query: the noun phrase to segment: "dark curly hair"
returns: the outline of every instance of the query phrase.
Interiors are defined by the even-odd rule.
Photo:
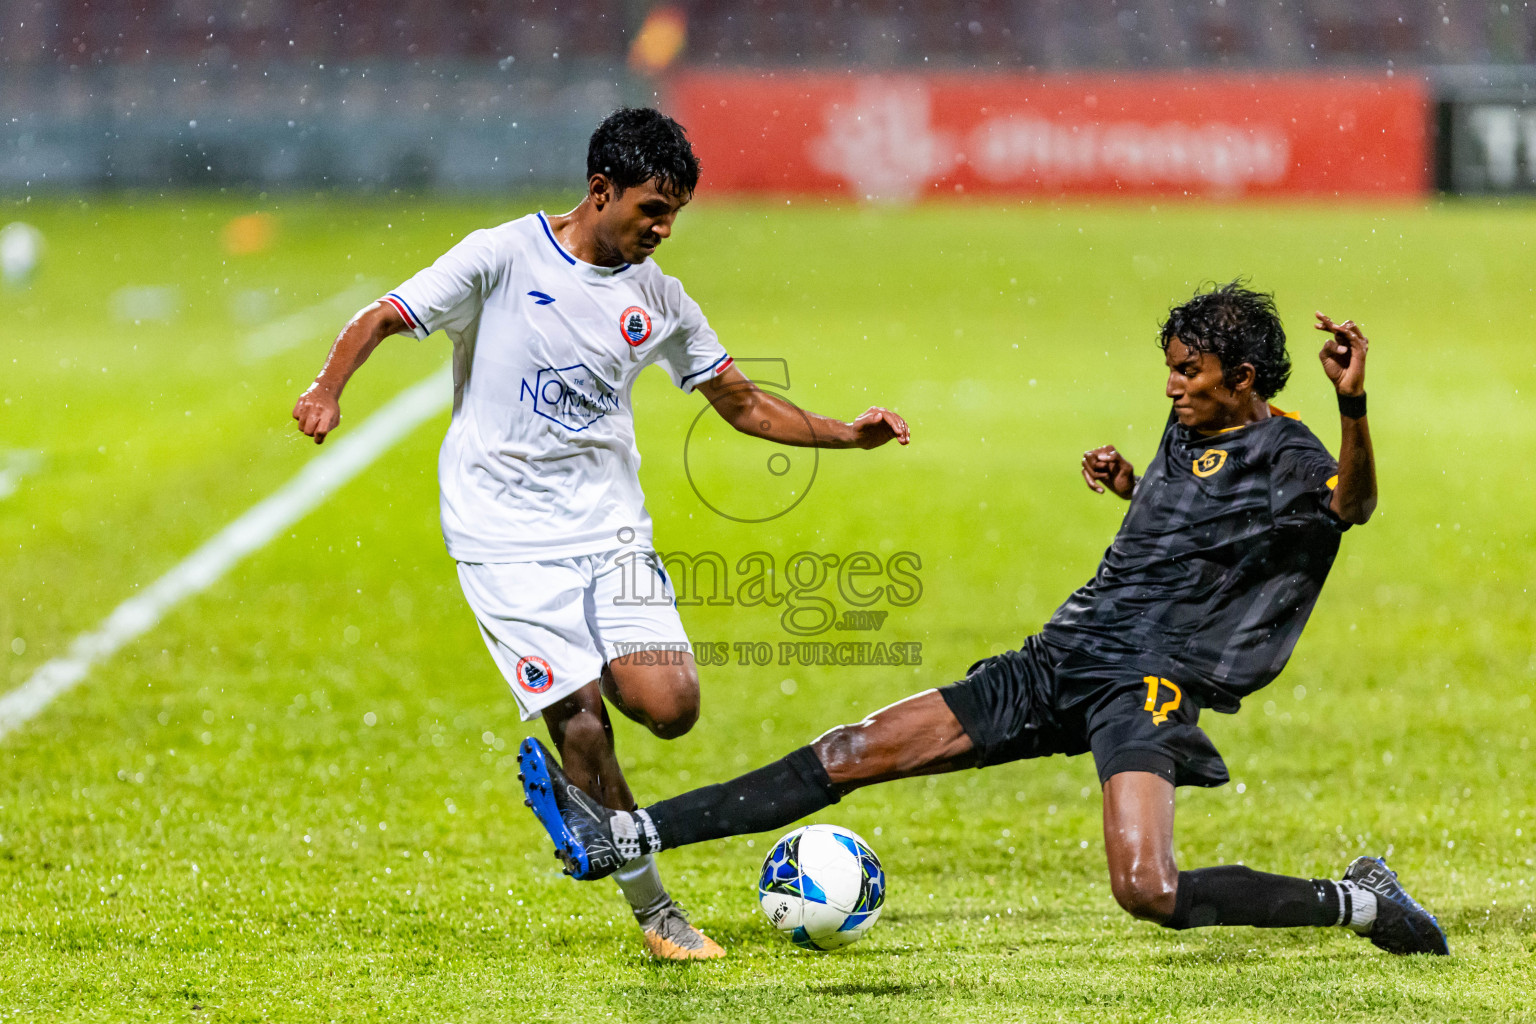
[[[617,194],[656,178],[664,189],[682,195],[691,195],[698,183],[700,166],[683,127],[673,119],[652,108],[623,107],[612,112],[599,124],[590,137],[587,158],[587,177],[601,173],[611,181]]]
[[[1255,368],[1254,392],[1267,401],[1284,388],[1291,371],[1284,330],[1277,312],[1272,294],[1250,290],[1242,278],[1218,287],[1212,284],[1209,291],[1199,291],[1188,301],[1172,309],[1160,328],[1160,345],[1164,352],[1175,337],[1192,351],[1213,353],[1223,366],[1224,378],[1229,387],[1236,382],[1239,368],[1246,362]]]

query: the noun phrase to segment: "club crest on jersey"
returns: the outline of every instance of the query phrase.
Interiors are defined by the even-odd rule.
[[[553,673],[547,661],[537,656],[525,656],[518,661],[515,668],[515,675],[520,686],[530,693],[541,693],[549,689],[554,683]]]
[[[1208,449],[1193,462],[1193,471],[1196,476],[1202,478],[1207,478],[1213,475],[1223,467],[1227,458],[1227,451],[1220,449]]]
[[[648,313],[640,306],[630,306],[623,311],[620,318],[621,333],[630,346],[637,347],[642,344],[652,335],[652,322]]]

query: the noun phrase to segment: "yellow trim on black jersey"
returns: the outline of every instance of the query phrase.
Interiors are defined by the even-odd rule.
[[[1271,416],[1287,418],[1301,422],[1300,412],[1282,410],[1273,404],[1268,405]],[[1195,431],[1202,436],[1209,437],[1239,431],[1254,424],[1249,423],[1214,431]]]

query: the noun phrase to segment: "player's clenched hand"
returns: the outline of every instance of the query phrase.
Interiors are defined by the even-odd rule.
[[[1082,463],[1082,473],[1088,486],[1097,493],[1104,493],[1106,486],[1118,496],[1127,500],[1131,498],[1135,483],[1134,466],[1110,444],[1084,452]]]
[[[852,422],[854,447],[869,449],[881,446],[894,438],[902,445],[909,444],[910,433],[907,423],[897,414],[881,407],[872,407]]]
[[[1352,319],[1339,324],[1320,311],[1315,314],[1318,321],[1314,328],[1330,334],[1319,354],[1322,366],[1340,395],[1354,397],[1364,394],[1364,370],[1369,341]]]
[[[315,382],[298,399],[292,414],[302,432],[314,438],[316,444],[321,444],[328,433],[336,428],[340,421],[341,415],[337,399],[330,391]]]

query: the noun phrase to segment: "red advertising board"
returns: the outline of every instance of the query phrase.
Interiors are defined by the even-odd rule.
[[[703,187],[715,191],[839,194],[892,201],[955,193],[1066,195],[1335,196],[1417,195],[1429,188],[1428,94],[1423,82],[1383,77],[1192,74],[1137,76],[893,75],[745,72],[684,72],[670,85],[668,110],[686,126],[704,165]]]

